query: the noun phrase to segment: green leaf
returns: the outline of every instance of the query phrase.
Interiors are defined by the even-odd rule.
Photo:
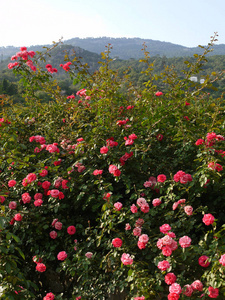
[[[11,266],[9,262],[7,262],[5,266],[6,272],[9,274],[11,271]]]
[[[15,248],[19,253],[24,260],[25,260],[25,256],[23,252],[22,252],[20,248],[16,247]]]

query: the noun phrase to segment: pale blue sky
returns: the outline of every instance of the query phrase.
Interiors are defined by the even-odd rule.
[[[103,36],[116,37],[138,37],[169,42],[189,47],[193,47],[200,44],[205,45],[210,41],[210,37],[217,30],[219,37],[218,44],[225,44],[225,0],[112,0],[5,0],[1,0],[0,11],[0,46],[27,46],[41,44],[50,44],[54,41],[58,41],[62,36],[64,40],[76,37],[99,37]]]

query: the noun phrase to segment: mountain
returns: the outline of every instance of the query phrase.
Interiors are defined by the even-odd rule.
[[[98,54],[104,51],[106,45],[111,44],[113,48],[111,52],[111,57],[117,57],[121,59],[129,59],[131,58],[138,59],[144,56],[142,50],[144,42],[147,47],[147,51],[149,51],[151,56],[155,56],[178,57],[191,56],[194,54],[200,54],[204,51],[198,47],[193,47],[191,48],[167,42],[164,42],[156,40],[136,38],[112,38],[108,37],[92,38],[80,38],[76,37],[71,39],[64,41],[64,43],[80,47],[87,50]],[[212,55],[225,55],[225,44],[221,44],[219,45],[214,45]]]
[[[159,56],[161,57],[166,56],[167,58],[176,57],[182,57],[193,56],[193,54],[200,54],[204,51],[198,47],[186,47],[168,42],[164,42],[156,40],[136,38],[112,38],[108,37],[92,38],[91,37],[85,38],[80,38],[77,37],[64,41],[64,45],[69,45],[81,48],[87,51],[99,54],[105,50],[108,44],[111,44],[113,48],[111,51],[111,57],[115,58],[119,58],[124,60],[132,58],[135,59],[141,59],[144,55],[142,50],[144,42],[147,47],[147,51],[149,51],[151,56]],[[18,47],[9,46],[5,47],[0,47],[0,61],[10,57],[20,50]],[[225,55],[225,44],[220,44],[213,47],[214,51],[208,54],[211,55]],[[41,51],[43,46],[39,45],[29,47],[29,50]]]

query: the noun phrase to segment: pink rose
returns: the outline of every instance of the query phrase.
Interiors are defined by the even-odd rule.
[[[191,238],[188,237],[188,236],[184,236],[179,239],[179,243],[182,248],[186,248],[190,246],[191,244]]]
[[[179,294],[174,293],[170,293],[168,296],[168,300],[178,300],[180,298]]]
[[[144,220],[140,218],[138,219],[137,219],[135,223],[135,227],[140,227],[141,228],[144,223]]]
[[[136,236],[140,236],[141,234],[141,228],[137,227],[133,229],[133,235]]]
[[[197,146],[205,143],[206,142],[202,139],[198,139],[195,143],[196,146],[197,144]]]
[[[49,234],[52,239],[56,239],[57,237],[57,232],[55,231],[51,231]]]
[[[54,225],[55,229],[60,230],[62,229],[62,223],[57,221]]]
[[[114,205],[115,209],[118,211],[120,211],[123,206],[122,203],[118,202],[117,201]]]
[[[126,139],[125,144],[125,146],[128,146],[133,144],[134,142],[134,140],[132,139]]]
[[[137,244],[139,249],[145,249],[146,247],[146,243],[145,243],[138,241],[138,243]]]
[[[208,267],[210,264],[211,263],[207,260],[210,258],[204,255],[200,257],[199,257],[198,261],[200,266],[204,267]]]
[[[167,246],[163,246],[162,249],[162,253],[163,255],[168,257],[169,256],[172,254],[172,250],[171,247]]]
[[[133,205],[130,207],[132,213],[137,213],[138,211],[138,209],[135,204],[131,204]]]
[[[37,176],[33,173],[29,173],[26,177],[28,183],[30,183],[36,180],[37,178]]]
[[[209,297],[212,298],[217,298],[219,295],[219,289],[218,288],[214,288],[210,286],[208,289],[209,293]]]
[[[35,200],[42,199],[43,195],[42,193],[36,193],[34,196],[34,198]]]
[[[75,234],[76,230],[75,226],[69,226],[67,229],[68,234],[71,235]]]
[[[225,266],[225,254],[224,254],[222,255],[221,256],[219,262],[221,264],[224,266]]]
[[[20,213],[19,213],[15,215],[14,218],[16,221],[21,221],[22,219],[22,217]]]
[[[91,259],[93,255],[93,253],[92,252],[88,252],[84,255],[89,259]]]
[[[37,207],[41,206],[43,203],[42,199],[39,199],[34,201],[34,205]]]
[[[133,260],[130,255],[131,254],[123,253],[121,257],[121,260],[124,265],[131,265],[133,262]]]
[[[155,199],[154,200],[153,198],[152,203],[154,207],[158,206],[163,202],[158,198]]]
[[[160,233],[161,231],[164,235],[165,234],[169,231],[171,230],[171,226],[168,224],[163,224],[160,228]]]
[[[115,177],[119,177],[121,175],[121,171],[118,169],[116,170],[115,171],[113,174]]]
[[[67,253],[64,251],[62,251],[58,253],[57,258],[59,260],[64,261],[67,257]]]
[[[104,145],[101,149],[100,147],[100,153],[102,154],[106,154],[107,153],[109,149],[105,146]]]
[[[11,201],[9,204],[9,208],[13,210],[14,209],[16,209],[17,205],[18,204],[14,201]]]
[[[159,91],[155,93],[155,96],[159,97],[159,96],[163,95],[163,93]]]
[[[206,224],[204,225],[208,225],[206,226],[213,224],[215,218],[214,217],[212,214],[205,214],[203,217],[202,221],[204,221],[202,222]]]
[[[147,200],[146,202],[145,198],[138,198],[137,201],[137,205],[140,207],[147,204]]]
[[[157,182],[158,182],[162,183],[166,181],[166,176],[163,174],[161,174],[157,176]]]
[[[51,185],[52,184],[48,181],[44,181],[42,184],[42,188],[48,190],[46,189],[50,189],[49,188]]]
[[[38,174],[42,177],[43,177],[47,176],[48,172],[46,169],[45,169],[41,170],[42,171]]]
[[[143,243],[147,244],[149,240],[149,238],[147,234],[143,234],[139,236],[139,241]]]
[[[112,241],[113,246],[117,248],[117,247],[121,247],[123,242],[122,241],[120,238],[114,238]]]
[[[31,199],[31,195],[30,197],[29,193],[23,193],[22,196],[22,200],[24,204],[29,203],[30,203]]]
[[[55,219],[53,220],[51,225],[54,227],[56,222],[59,220],[57,219]]]
[[[50,190],[50,194],[53,198],[57,198],[58,197],[60,192],[58,191],[60,190],[54,189],[52,190]]]
[[[9,180],[8,183],[9,188],[10,187],[14,187],[16,185],[16,181],[14,180]]]
[[[191,285],[188,284],[184,286],[182,290],[182,293],[187,296],[190,297],[191,297],[191,296],[193,292],[193,287],[192,289]]]
[[[167,273],[165,276],[165,281],[167,285],[171,285],[171,284],[175,283],[177,278],[174,273]]]
[[[117,168],[118,167],[114,165],[110,165],[109,168],[109,173],[113,174],[115,177],[119,177],[121,175],[121,171]]]
[[[98,176],[96,175],[101,175],[103,172],[103,170],[97,170],[97,169],[93,171],[93,175]]]
[[[44,296],[43,300],[54,300],[55,298],[54,294],[50,292],[51,293],[47,293],[45,297]]]
[[[37,263],[36,268],[37,271],[40,272],[45,272],[46,270],[46,266],[42,263]]]
[[[125,230],[130,230],[131,228],[130,224],[128,223],[126,223],[125,228]]]
[[[5,197],[4,196],[0,196],[0,200],[1,204],[3,204],[5,200]]]
[[[185,213],[190,216],[191,214],[192,216],[193,210],[192,206],[185,206],[184,209]]]
[[[198,280],[194,281],[191,285],[192,289],[195,290],[202,291],[203,289],[203,284]]]
[[[177,283],[172,283],[174,284],[170,285],[169,290],[170,293],[181,294],[182,290],[180,285]]]
[[[113,165],[110,165],[109,168],[109,173],[113,174],[117,169],[117,166]]]
[[[37,256],[33,256],[32,261],[33,259],[33,263],[34,261],[37,265],[37,263],[42,263],[43,259],[39,257],[39,259]]]
[[[165,271],[170,268],[170,263],[168,261],[164,260],[162,262],[161,260],[158,264],[158,268],[163,271]]]

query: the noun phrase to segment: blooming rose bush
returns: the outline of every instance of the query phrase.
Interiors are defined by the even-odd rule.
[[[224,274],[225,256],[224,245],[224,169],[224,135],[223,99],[217,100],[217,105],[200,89],[188,80],[192,71],[199,67],[202,57],[198,57],[196,63],[191,63],[182,80],[173,74],[162,74],[165,80],[165,88],[161,93],[152,81],[151,66],[145,70],[150,79],[143,87],[132,89],[109,67],[109,53],[104,53],[100,69],[94,74],[89,74],[86,69],[79,70],[79,58],[61,65],[62,69],[73,78],[78,75],[83,85],[76,95],[63,96],[53,80],[57,74],[52,65],[41,69],[38,56],[24,49],[14,58],[19,64],[8,66],[24,78],[26,105],[12,108],[8,106],[3,107],[1,119],[1,155],[0,159],[1,205],[0,233],[2,245],[0,270],[5,299],[68,299],[105,299],[118,296],[128,299],[195,299],[199,297],[223,299],[225,287]],[[41,103],[37,92],[43,90],[52,95],[52,103]],[[184,114],[189,116],[189,122],[184,118]]]

